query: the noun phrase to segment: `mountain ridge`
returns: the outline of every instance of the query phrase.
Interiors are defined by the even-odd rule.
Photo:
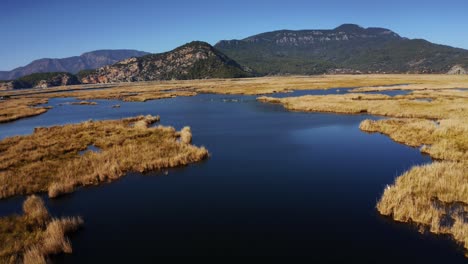
[[[344,24],[333,29],[280,30],[261,33],[238,40],[222,40],[216,43],[215,47],[241,64],[249,67],[264,75],[279,74],[312,74],[333,73],[342,70],[348,73],[447,73],[454,65],[460,65],[464,68],[468,68],[468,50],[432,43],[422,39],[410,39],[403,37],[389,29],[377,27],[364,28],[354,24]]]
[[[249,77],[254,76],[254,72],[247,68],[242,66],[206,42],[198,41],[193,41],[167,52],[147,55],[139,57],[133,57],[122,60],[111,65],[107,65],[93,70],[83,70],[74,75],[66,72],[58,72],[36,73],[28,75],[9,81],[0,81],[0,90],[24,89],[29,88],[45,88],[63,85],[104,83],[127,82],[182,79],[234,78]]]
[[[120,49],[116,50],[105,49],[101,50],[97,50],[83,53],[78,56],[74,56],[63,58],[43,58],[35,60],[24,66],[18,67],[10,71],[0,71],[0,80],[12,80],[35,73],[56,72],[68,72],[74,74],[82,70],[99,68],[100,67],[117,62],[124,59],[132,57],[137,57],[149,54],[148,52],[128,49]]]

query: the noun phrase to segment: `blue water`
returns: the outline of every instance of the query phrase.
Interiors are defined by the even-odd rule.
[[[321,95],[346,94],[352,92],[353,88],[332,88],[332,89],[310,90],[295,90],[291,92],[287,93],[279,93],[269,94],[266,96],[273,97],[281,98],[290,97],[294,97],[308,95]],[[398,95],[405,95],[411,92],[411,90],[385,90],[387,91],[382,91],[364,92],[367,94],[382,94],[392,96],[392,97]]]
[[[346,94],[350,92],[350,91],[355,88],[333,88],[329,89],[311,90],[293,90],[292,92],[282,93],[267,94],[266,96],[273,97],[281,98],[288,97],[294,97],[308,95],[321,95]]]
[[[81,215],[85,220],[85,227],[71,237],[74,254],[55,257],[57,263],[153,263],[157,256],[180,255],[241,256],[260,255],[278,256],[282,255],[307,256],[309,260],[323,263],[466,263],[462,250],[450,238],[418,233],[416,227],[397,223],[376,213],[375,205],[386,185],[392,183],[395,177],[414,165],[430,162],[430,158],[421,154],[419,150],[395,143],[385,136],[360,132],[359,122],[371,116],[289,112],[278,105],[258,103],[253,96],[206,95],[151,101],[143,103],[96,100],[97,106],[57,105],[72,99],[53,99],[48,103],[55,107],[45,114],[0,125],[0,137],[31,133],[34,127],[78,122],[90,119],[111,119],[146,114],[160,115],[162,124],[171,125],[179,129],[186,125],[191,125],[194,145],[205,145],[212,155],[207,161],[177,169],[169,169],[167,177],[163,171],[145,174],[132,173],[118,181],[100,186],[83,188],[72,194],[53,200],[46,199],[47,205],[55,216]],[[21,211],[22,196],[0,201],[0,216]],[[120,109],[111,107],[120,103]]]
[[[95,153],[101,152],[101,149],[93,145],[89,145],[86,149],[78,152],[79,155],[83,155],[87,153],[88,152],[97,152]]]
[[[379,91],[365,92],[367,94],[383,94],[391,96],[404,95],[408,94],[412,92],[411,90],[387,90],[383,91]]]

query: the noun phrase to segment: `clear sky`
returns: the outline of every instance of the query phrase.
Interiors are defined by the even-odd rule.
[[[385,1],[373,0],[352,0],[348,1],[328,0],[319,1],[309,0],[258,1],[252,0],[195,0],[191,1],[181,0],[134,0],[130,1],[108,0],[84,0],[80,1],[58,0],[0,0],[0,70],[10,70],[39,58],[58,58],[71,56],[98,49],[136,49],[155,53],[166,51],[193,40],[202,40],[214,44],[221,39],[237,39],[268,31],[283,29],[330,29],[344,23],[354,23],[366,27],[386,27],[405,37],[426,39],[432,42],[468,49],[468,0],[389,0]]]

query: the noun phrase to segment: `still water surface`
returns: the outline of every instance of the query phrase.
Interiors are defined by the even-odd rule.
[[[80,122],[90,119],[114,119],[144,114],[161,115],[161,124],[173,126],[178,129],[190,124],[194,137],[194,144],[207,146],[212,156],[207,160],[187,167],[169,170],[167,177],[164,173],[131,174],[114,183],[85,188],[61,198],[46,201],[52,213],[58,216],[82,215],[85,220],[85,227],[72,236],[73,254],[55,257],[57,263],[127,263],[154,262],[157,256],[172,255],[302,255],[324,263],[438,263],[466,263],[462,249],[449,238],[418,233],[415,227],[396,223],[376,213],[375,204],[386,185],[392,183],[395,177],[414,165],[430,162],[430,158],[420,154],[419,150],[395,143],[386,136],[361,132],[358,127],[361,121],[372,116],[287,112],[281,106],[259,103],[251,96],[204,95],[181,97],[142,103],[96,100],[97,106],[58,105],[75,100],[69,98],[53,99],[48,103],[55,108],[40,116],[0,125],[0,137],[31,133],[34,127]],[[22,197],[0,201],[0,215],[21,212]],[[111,108],[116,104],[120,104],[121,108]]]

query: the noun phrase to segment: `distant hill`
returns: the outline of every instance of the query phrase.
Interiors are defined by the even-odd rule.
[[[136,58],[127,59],[108,66],[101,67],[93,71],[85,71],[77,73],[82,83],[98,83],[121,82],[146,81],[159,80],[184,79],[226,78],[247,77],[253,75],[248,69],[243,67],[207,43],[198,41],[194,41],[168,52],[157,54],[152,54]]]
[[[80,82],[76,76],[72,74],[65,72],[50,72],[46,73],[36,73],[25,76],[12,81],[0,81],[0,90],[22,89],[33,88],[46,88],[56,86],[62,86],[69,85],[80,84]]]
[[[0,80],[13,80],[33,73],[56,72],[68,72],[74,74],[82,70],[89,69],[95,69],[107,65],[132,57],[137,57],[149,54],[150,53],[134,50],[99,50],[94,51],[81,54],[83,55],[59,59],[51,59],[47,58],[36,60],[25,66],[14,69],[10,71],[0,71]]]
[[[422,39],[407,39],[388,29],[382,28],[365,28],[352,24],[344,24],[334,29],[328,30],[282,30],[264,33],[238,40],[224,40],[217,43],[215,47],[241,64],[249,67],[261,74],[306,74],[339,73],[447,73],[455,66],[464,69],[468,69],[468,50],[434,44]],[[454,72],[463,72],[462,69]]]

